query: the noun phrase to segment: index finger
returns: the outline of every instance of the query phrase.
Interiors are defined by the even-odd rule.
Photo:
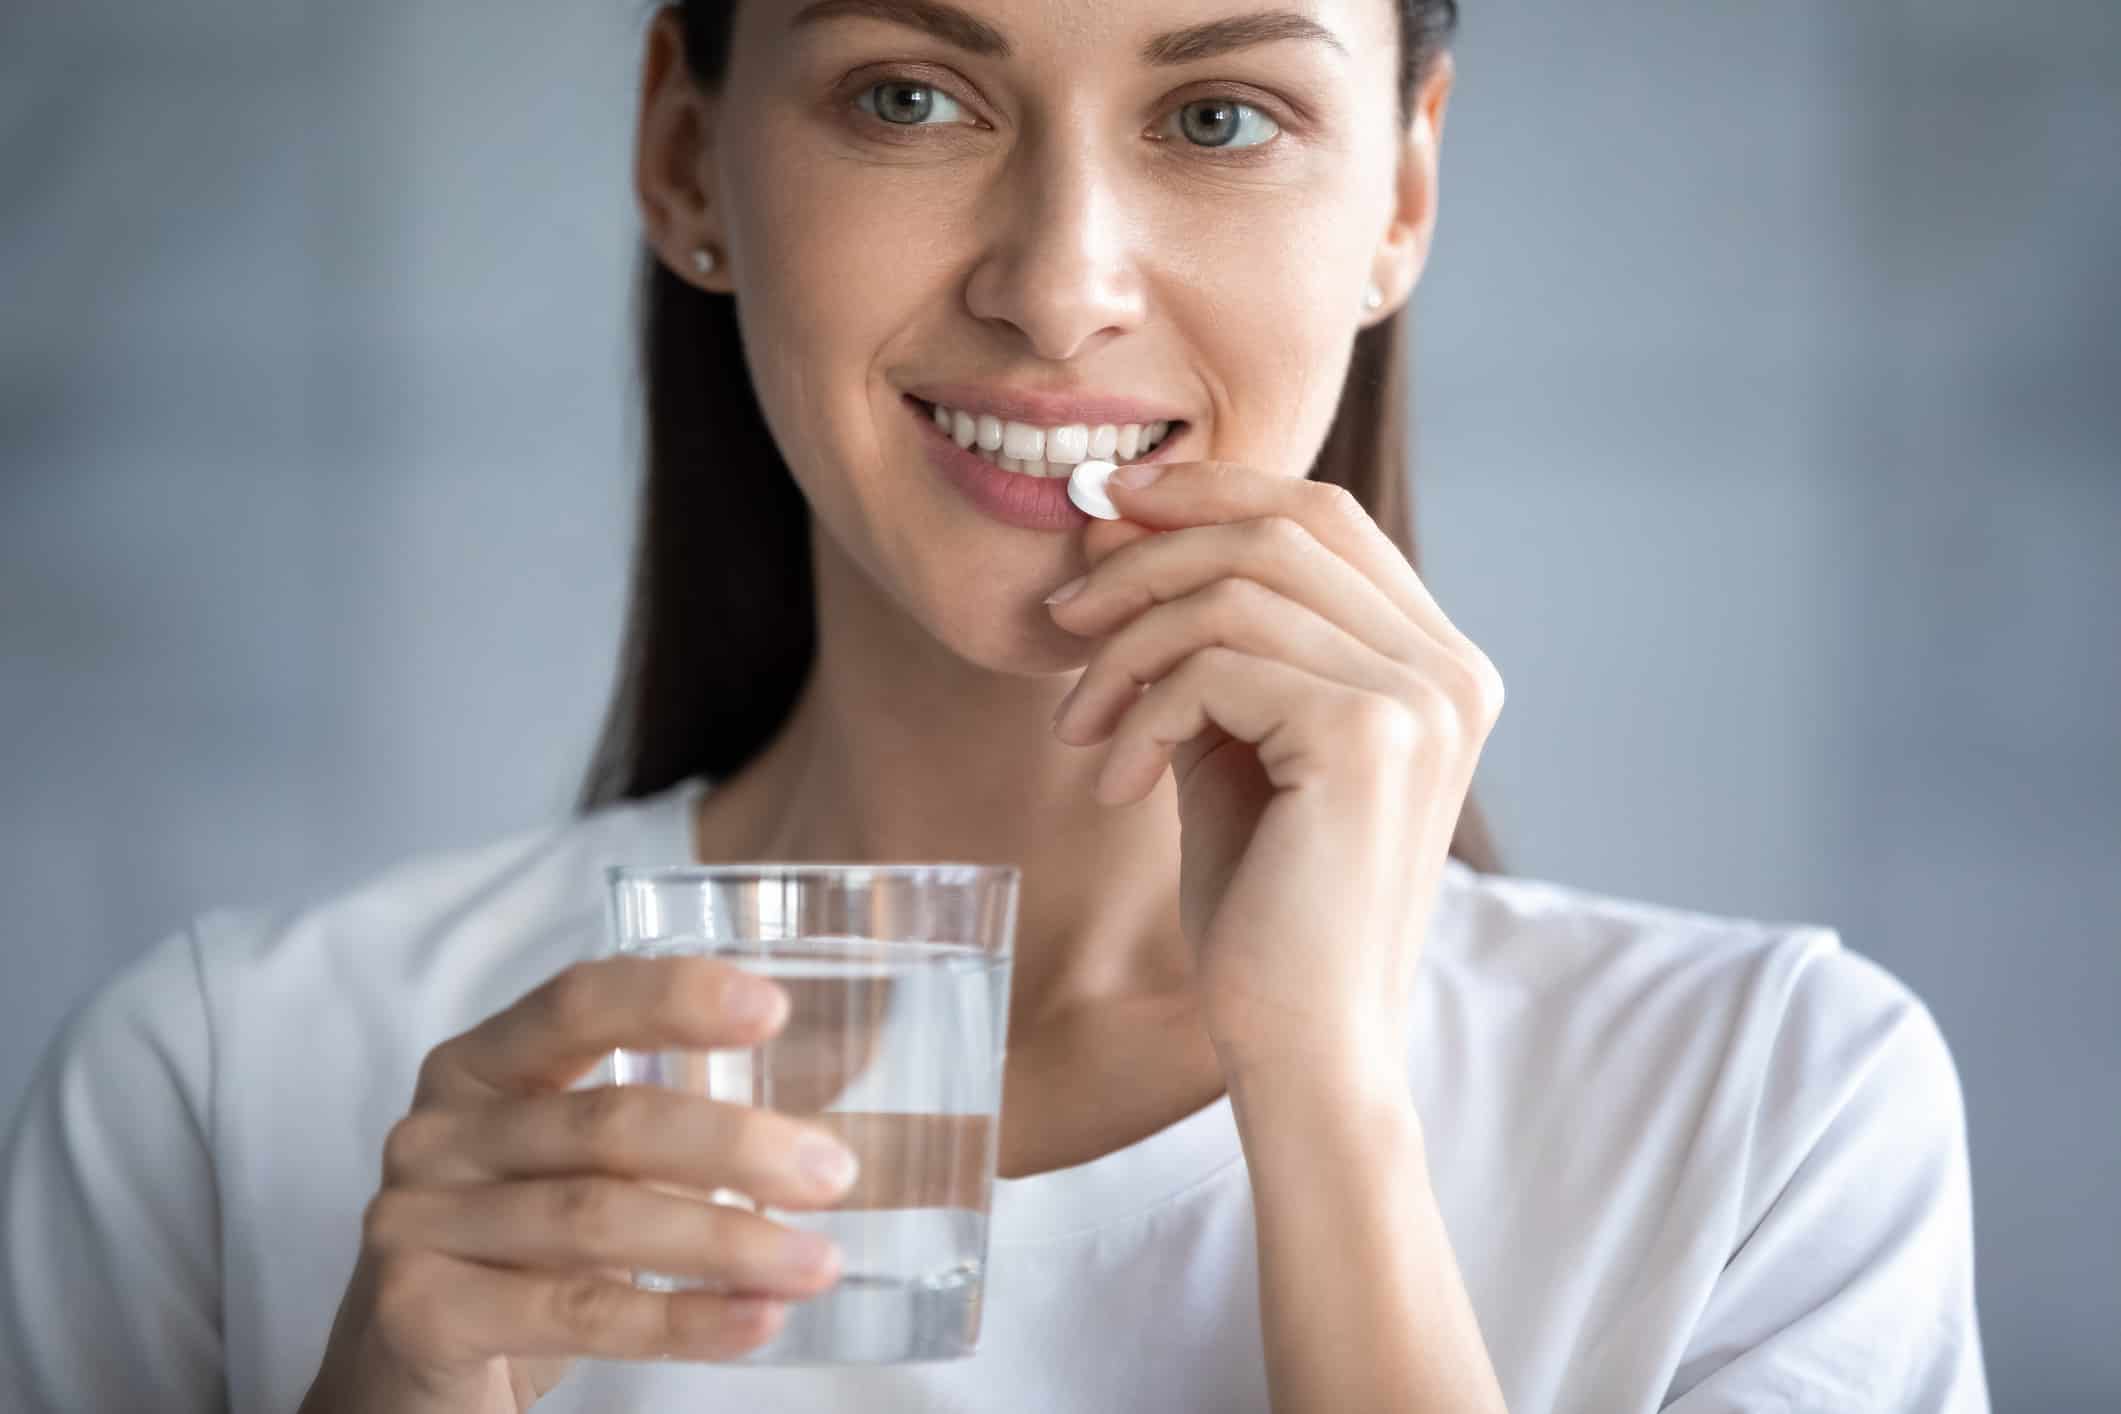
[[[1095,522],[1086,530],[1085,551],[1093,565],[1145,533],[1278,515],[1294,520],[1324,546],[1354,566],[1390,598],[1403,614],[1443,645],[1472,646],[1448,619],[1403,553],[1355,497],[1337,484],[1271,473],[1228,461],[1162,462],[1162,474],[1147,487],[1127,487],[1115,476],[1106,489],[1124,522]],[[1128,522],[1146,530],[1119,537],[1108,529]]]
[[[432,1049],[421,1068],[413,1105],[493,1098],[497,1094],[564,1088],[608,1052],[619,1049],[752,1047],[762,1042],[786,1021],[789,997],[778,984],[716,959],[700,956],[652,957],[621,955],[574,964],[531,991],[514,1004]]]

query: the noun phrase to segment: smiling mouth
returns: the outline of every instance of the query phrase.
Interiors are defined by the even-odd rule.
[[[904,400],[961,447],[1006,472],[1044,478],[1067,478],[1078,462],[1096,459],[1122,464],[1147,459],[1189,425],[1183,420],[1098,425],[1078,424],[1044,427],[948,408],[906,394]]]

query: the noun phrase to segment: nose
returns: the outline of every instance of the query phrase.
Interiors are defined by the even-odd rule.
[[[1129,224],[1109,170],[1088,140],[1055,139],[1025,144],[992,196],[1004,214],[965,287],[968,306],[977,318],[1012,326],[1039,357],[1057,362],[1077,357],[1098,342],[1139,326],[1145,312],[1143,281],[1131,253]]]

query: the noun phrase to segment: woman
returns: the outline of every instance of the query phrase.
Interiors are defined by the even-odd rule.
[[[1920,1000],[1825,929],[1706,917],[1502,876],[1466,795],[1503,686],[1413,570],[1397,324],[1430,249],[1450,66],[1450,0],[1326,0],[1262,13],[1250,1],[692,0],[649,26],[637,138],[650,438],[638,589],[621,687],[581,818],[533,837],[410,864],[320,907],[204,917],[103,992],[54,1049],[7,1153],[0,1319],[11,1407],[287,1410],[1479,1410],[1984,1410],[1961,1103],[1949,1054]],[[605,862],[938,859],[1015,861],[1024,876],[982,1350],[967,1362],[835,1370],[581,1361],[725,1357],[755,1347],[838,1270],[766,1218],[670,1192],[731,1184],[788,1207],[826,1205],[851,1179],[830,1138],[788,1115],[580,1083],[611,1046],[752,1044],[784,1022],[786,997],[697,959],[592,961]],[[1162,473],[1115,486],[1119,521],[1085,520],[1044,476],[1090,450]],[[610,1274],[636,1268],[724,1277],[748,1295],[645,1292]]]

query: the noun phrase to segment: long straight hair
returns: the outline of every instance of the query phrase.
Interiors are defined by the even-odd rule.
[[[675,276],[644,245],[634,291],[646,412],[645,459],[628,617],[612,701],[578,798],[581,811],[653,794],[695,776],[714,784],[738,772],[777,733],[798,697],[818,651],[807,505],[767,426],[753,386],[732,299],[699,290]],[[1348,488],[1417,570],[1404,319],[1397,313],[1358,332],[1334,421],[1309,475]],[[1455,0],[1397,0],[1402,42],[1401,113],[1405,122],[1419,78],[1456,25]],[[733,3],[693,0],[682,7],[689,69],[696,83],[718,88],[727,69]],[[1503,872],[1485,818],[1469,796],[1457,823],[1449,853],[1476,871]]]

